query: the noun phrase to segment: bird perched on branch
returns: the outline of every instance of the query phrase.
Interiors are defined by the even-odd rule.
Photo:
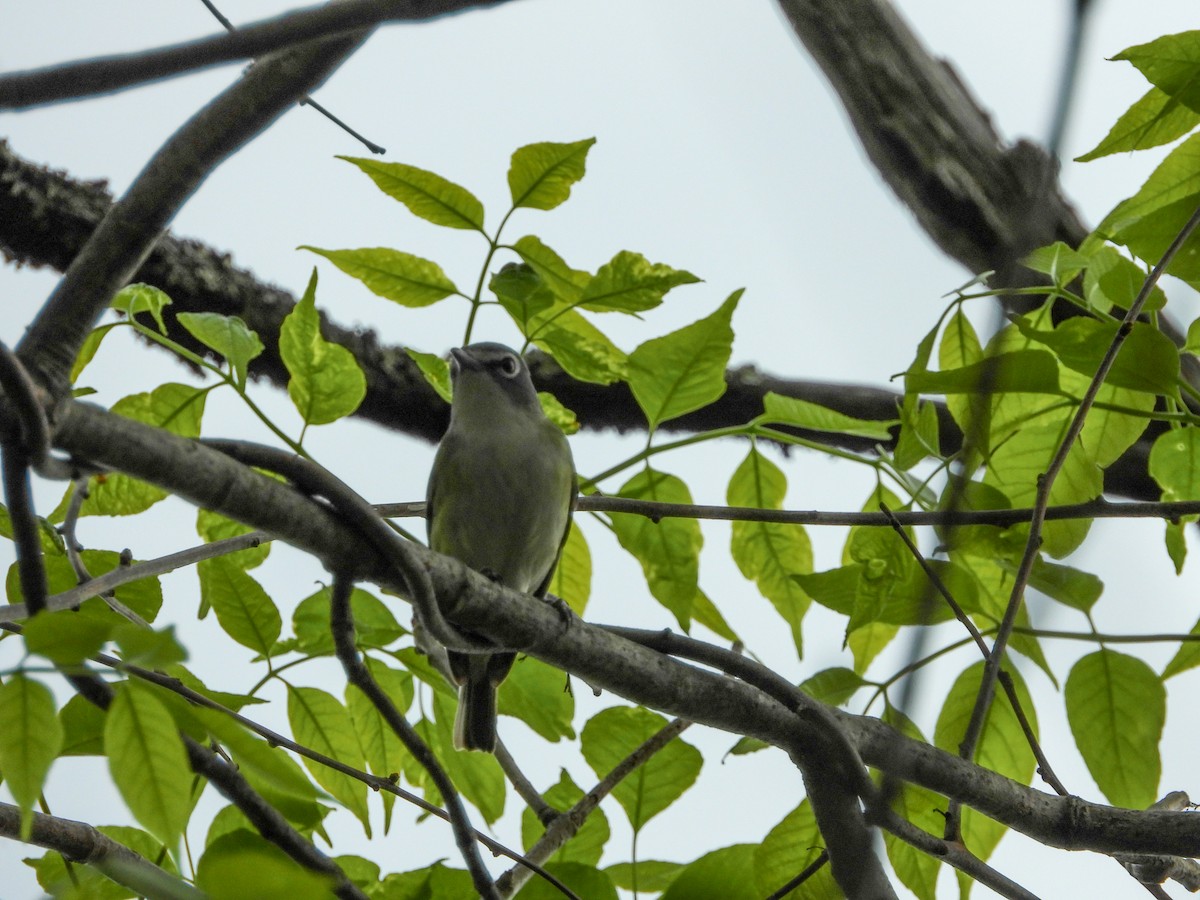
[[[506,587],[544,598],[567,534],[578,488],[572,456],[564,433],[545,416],[525,362],[519,354],[502,344],[487,342],[451,350],[453,391],[450,425],[437,450],[427,488],[427,513],[430,548],[451,556]],[[514,663],[515,653],[465,653],[449,651],[450,670],[459,686],[459,705],[453,732],[457,749],[493,751],[496,743],[496,691]]]

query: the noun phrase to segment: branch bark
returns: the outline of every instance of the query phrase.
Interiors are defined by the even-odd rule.
[[[495,5],[506,0],[347,0],[334,4],[325,4],[246,25],[233,32],[149,51],[77,61],[0,77],[0,109],[26,109],[41,105],[109,93],[151,81],[201,70],[226,62],[252,58],[303,42],[375,26],[385,21],[422,21],[469,8]]]

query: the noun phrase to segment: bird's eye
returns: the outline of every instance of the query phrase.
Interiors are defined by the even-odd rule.
[[[517,376],[520,370],[520,363],[517,357],[513,355],[509,355],[502,358],[499,365],[500,371],[507,377],[512,378]]]

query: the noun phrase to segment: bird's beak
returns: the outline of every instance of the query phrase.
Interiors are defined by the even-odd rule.
[[[452,375],[464,370],[476,370],[482,367],[466,348],[453,348],[450,350]]]

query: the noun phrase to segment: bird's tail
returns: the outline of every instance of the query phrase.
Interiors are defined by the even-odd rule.
[[[485,673],[472,672],[459,688],[459,703],[454,725],[454,746],[460,750],[477,750],[494,753],[496,742],[497,709],[496,705],[497,687]]]

